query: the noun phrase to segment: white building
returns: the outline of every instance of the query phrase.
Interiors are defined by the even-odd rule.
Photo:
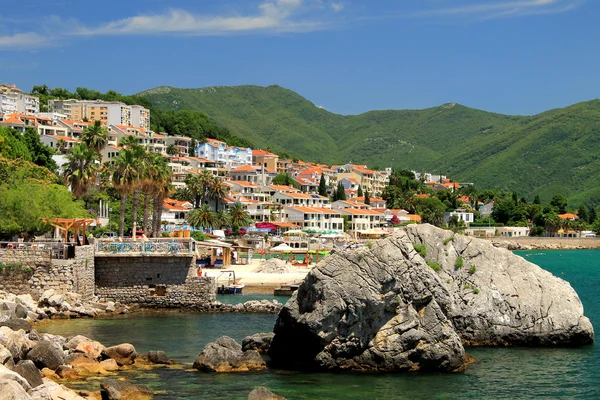
[[[293,223],[303,228],[303,229],[310,228],[317,230],[334,230],[343,231],[344,221],[339,210],[335,210],[319,207],[284,207],[283,211],[285,222]]]
[[[73,99],[63,100],[56,100],[48,100],[49,112],[60,113],[66,115],[68,119],[79,120],[100,121],[107,125],[131,126],[146,129],[150,129],[150,111],[142,106],[136,105],[127,105],[124,103],[116,101],[86,100],[77,100]]]
[[[236,168],[245,165],[252,165],[252,149],[233,146],[229,146],[224,142],[213,139],[206,139],[206,142],[198,145],[195,150],[195,155],[196,157],[208,159],[219,163],[230,168]]]
[[[444,218],[444,222],[449,222],[452,217],[456,216],[459,222],[464,221],[466,226],[468,227],[470,223],[474,222],[474,215],[472,212],[468,212],[460,209],[457,209],[456,211],[450,212],[445,213]]]
[[[31,114],[39,112],[39,98],[31,95],[25,94],[14,85],[6,84],[0,84],[0,114],[9,113],[24,113]]]

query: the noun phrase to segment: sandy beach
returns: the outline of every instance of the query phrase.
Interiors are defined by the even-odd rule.
[[[299,283],[303,280],[314,264],[310,267],[293,267],[289,264],[287,264],[297,272],[279,273],[272,273],[254,272],[257,268],[261,266],[261,260],[253,260],[252,264],[242,265],[231,265],[222,269],[215,269],[207,268],[202,270],[203,275],[205,273],[210,277],[217,277],[217,284],[227,284],[229,279],[229,272],[223,271],[234,271],[236,281],[245,285],[244,291],[255,291],[272,290],[286,284],[295,284]]]

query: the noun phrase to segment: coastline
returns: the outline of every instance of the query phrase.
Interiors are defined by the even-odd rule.
[[[503,247],[512,250],[569,250],[600,249],[600,238],[569,238],[547,237],[512,237],[504,238],[493,237],[495,238],[481,238],[490,242],[497,247]]]

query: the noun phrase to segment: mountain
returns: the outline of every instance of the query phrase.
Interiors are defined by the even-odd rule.
[[[246,137],[261,148],[270,148],[274,151],[285,151],[306,160],[337,164],[346,162],[365,163],[373,167],[400,167],[445,174],[459,181],[476,183],[479,188],[494,188],[518,191],[520,196],[532,198],[535,193],[547,200],[556,193],[566,194],[574,205],[583,202],[600,203],[600,100],[595,100],[576,104],[565,108],[552,110],[533,116],[510,116],[478,110],[452,103],[422,110],[396,110],[372,111],[357,115],[338,115],[318,107],[293,91],[277,86],[237,86],[184,89],[159,87],[139,93],[156,107],[168,110],[191,109],[205,112],[217,123],[230,129],[239,136]]]

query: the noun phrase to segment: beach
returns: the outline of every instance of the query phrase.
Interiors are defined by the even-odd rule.
[[[230,279],[230,272],[225,271],[234,271],[236,283],[241,283],[245,285],[244,291],[271,291],[283,285],[293,284],[297,284],[301,282],[315,264],[313,264],[309,267],[293,267],[290,263],[286,264],[287,268],[295,271],[282,273],[270,272],[253,272],[265,262],[265,260],[252,260],[251,264],[239,265],[230,265],[222,269],[206,268],[202,270],[202,274],[207,274],[207,276],[217,278],[217,284],[227,284]],[[231,278],[234,278],[232,273]]]

